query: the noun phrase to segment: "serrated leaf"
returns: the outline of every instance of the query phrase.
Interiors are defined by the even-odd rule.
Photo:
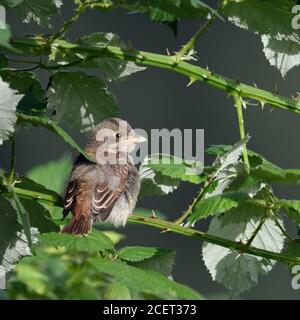
[[[31,253],[26,237],[21,227],[17,222],[17,217],[16,213],[14,209],[11,205],[8,200],[1,196],[0,197],[0,270],[5,274],[13,269],[15,265],[21,257],[32,254]],[[33,237],[31,240],[34,244],[36,241],[37,229],[32,228],[31,233]]]
[[[0,76],[0,145],[6,140],[10,138],[13,133],[15,129],[15,124],[17,118],[15,114],[16,108],[23,96],[19,94],[14,90],[10,88],[8,83],[4,82]]]
[[[156,248],[156,252],[155,255],[149,258],[142,261],[131,263],[132,265],[142,269],[155,271],[160,273],[167,277],[170,277],[175,263],[175,257],[176,253],[175,250],[169,249],[160,248]]]
[[[300,225],[300,200],[289,200],[281,199],[276,202],[277,205],[282,206],[285,210],[285,211],[289,218],[293,220],[296,224]]]
[[[263,51],[267,60],[269,61],[270,65],[275,67],[281,74],[284,78],[288,72],[292,69],[300,64],[300,45],[299,43],[287,40],[278,40],[264,34],[261,39],[264,47]]]
[[[251,169],[251,176],[252,176],[263,181],[270,183],[291,184],[299,183],[300,181],[300,169],[283,169],[273,164],[269,163],[270,164],[265,164],[255,167]]]
[[[48,163],[36,166],[29,171],[26,176],[36,182],[42,185],[47,189],[54,191],[53,196],[62,195],[64,190],[64,186],[72,167],[71,155],[67,154],[57,160],[53,161],[49,161]],[[50,214],[53,219],[62,219],[62,209],[59,207],[54,207],[50,204],[45,203],[46,208],[48,209]]]
[[[241,156],[244,145],[248,142],[250,136],[246,136],[246,137],[242,139],[230,147],[216,158],[212,166],[212,168],[214,171],[210,178],[214,183],[215,181],[215,186],[213,190],[210,190],[204,194],[203,198],[208,198],[212,196],[220,194],[229,187],[229,186],[238,176],[240,171],[239,160],[240,156]]]
[[[163,175],[175,179],[196,184],[199,184],[207,178],[203,175],[196,174],[203,170],[203,164],[190,162],[175,156],[162,154],[152,154],[147,163],[147,167],[152,168],[155,172],[159,172]]]
[[[54,191],[60,194],[63,190],[64,184],[71,170],[72,164],[72,160],[70,154],[66,154],[59,159],[50,161],[44,164],[38,165],[31,169],[27,172],[26,176],[30,179],[50,190]]]
[[[17,111],[32,114],[38,113],[42,113],[46,109],[45,98],[46,98],[40,83],[35,74],[31,72],[15,72],[15,70],[6,69],[0,71],[0,75],[4,81],[9,83],[10,88],[17,91],[19,93],[24,95],[20,101],[17,106]]]
[[[20,17],[24,22],[28,23],[33,22],[44,27],[51,28],[51,19],[53,15],[59,13],[59,9],[62,4],[61,0],[23,0],[20,4],[15,7]]]
[[[98,68],[102,71],[105,79],[110,81],[113,80],[123,80],[129,76],[137,72],[145,70],[147,68],[136,65],[134,62],[128,61],[120,61],[115,59],[107,58],[96,58],[84,61],[78,65],[79,67]],[[105,33],[97,32],[80,38],[80,44],[84,44],[102,49],[109,45],[116,46],[126,49],[126,45],[122,42],[118,35],[111,33]],[[87,57],[81,54],[77,54],[72,56],[68,55],[66,57],[68,63],[78,60],[78,58],[84,59]]]
[[[292,8],[296,3],[291,0],[248,0],[239,1],[233,0],[228,0],[222,12],[229,17],[230,21],[239,27],[245,28],[251,31],[278,37],[285,37],[288,39],[293,39],[296,32],[292,27],[292,20],[294,16],[292,12]]]
[[[83,237],[79,236],[75,236],[70,234],[58,233],[47,233],[40,235],[40,241],[43,246],[47,246],[64,247],[70,250],[73,250],[85,252],[95,252],[102,251],[106,249],[113,249],[113,243],[110,238],[105,235],[101,232],[94,229],[88,235]]]
[[[125,247],[121,249],[118,255],[118,258],[128,261],[133,262],[141,261],[149,258],[155,255],[157,250],[153,247],[152,247],[151,247],[129,246],[131,247]]]
[[[256,285],[260,275],[265,275],[271,270],[275,263],[275,261],[238,252],[219,246],[212,244],[204,243],[202,252],[204,262],[213,279],[224,286],[231,291],[232,296],[237,296],[244,291]],[[207,233],[227,239],[245,243],[250,239],[260,222],[262,218],[266,213],[264,208],[254,205],[244,204],[225,213],[214,217]],[[266,218],[265,222],[258,232],[251,245],[255,247],[279,253],[283,249],[285,237],[272,218]]]
[[[119,114],[115,98],[107,89],[103,81],[102,81],[96,77],[88,76],[81,72],[58,72],[53,75],[50,87],[47,92],[48,104],[48,110],[54,114],[53,118],[60,123],[62,122],[79,129],[83,132],[89,131],[97,124],[106,118],[116,116]]]
[[[130,290],[152,294],[160,295],[165,294],[185,299],[201,299],[201,296],[193,290],[183,285],[177,283],[168,279],[161,274],[153,271],[145,270],[140,269],[126,264],[119,261],[107,261],[103,259],[96,258],[92,258],[88,261],[100,272],[110,275],[118,282],[123,285],[128,287]]]
[[[245,193],[241,192],[228,192],[206,198],[199,201],[197,203],[192,214],[189,219],[190,223],[193,223],[202,218],[219,213],[222,213],[236,207],[241,203],[251,198]]]
[[[103,0],[97,2],[97,8],[101,8],[106,10],[112,8],[121,7],[131,12],[138,13],[136,12],[149,14],[154,20],[159,22],[174,21],[181,18],[204,18],[209,14],[216,15],[221,18],[217,11],[203,2],[199,0],[157,0],[151,1],[151,4],[149,6],[149,1],[145,0],[132,0],[126,1],[118,0],[114,1],[110,0]]]
[[[141,183],[141,186],[139,194],[139,198],[150,196],[159,195],[164,195],[172,192],[177,189],[180,183],[180,179],[175,179],[165,175],[152,169],[148,165],[151,157],[146,157],[140,166],[139,170],[139,174]]]
[[[15,51],[14,47],[12,47],[10,43],[11,33],[9,25],[6,25],[6,28],[2,29],[1,27],[0,30],[0,47],[14,51]]]

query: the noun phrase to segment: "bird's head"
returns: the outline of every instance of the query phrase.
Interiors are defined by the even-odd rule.
[[[97,125],[93,130],[91,134],[90,140],[85,150],[87,154],[93,158],[95,158],[97,162],[101,162],[105,159],[114,161],[114,159],[118,159],[123,156],[127,156],[127,155],[134,150],[137,145],[146,141],[146,138],[142,136],[137,134],[132,128],[127,121],[117,118],[108,118]]]

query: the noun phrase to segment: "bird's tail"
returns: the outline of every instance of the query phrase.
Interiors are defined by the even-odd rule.
[[[90,218],[88,217],[82,216],[79,218],[73,217],[70,222],[66,225],[64,227],[61,232],[64,233],[74,234],[79,235],[84,235],[88,233],[91,229],[92,225],[92,222]]]

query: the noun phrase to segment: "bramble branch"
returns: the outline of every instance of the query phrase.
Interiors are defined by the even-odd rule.
[[[194,238],[221,246],[237,251],[241,253],[248,254],[278,261],[285,263],[300,264],[300,257],[295,257],[282,253],[277,253],[249,246],[245,244],[226,239],[197,230],[181,226],[175,223],[151,217],[150,218],[133,215],[128,218],[129,223],[148,225],[148,226],[162,230],[167,230],[174,233],[184,235],[184,236]],[[20,197],[35,199],[47,203],[48,205],[63,206],[62,199],[58,196],[41,192],[37,192],[22,188],[16,186],[14,188],[14,192]]]
[[[187,76],[192,82],[197,81],[201,81],[207,84],[222,90],[230,94],[237,94],[241,97],[256,100],[262,105],[269,104],[275,108],[279,108],[297,113],[300,113],[300,102],[289,98],[277,95],[268,91],[264,90],[229,79],[204,68],[196,66],[184,61],[177,61],[176,55],[171,56],[135,50],[128,50],[113,46],[108,46],[104,48],[69,42],[64,40],[57,40],[51,45],[55,44],[55,48],[64,52],[80,53],[85,55],[89,58],[105,57],[119,60],[132,61],[144,65],[149,65],[173,71]],[[38,56],[42,53],[46,55],[51,53],[51,46],[48,42],[48,38],[22,37],[20,38],[15,38],[11,40],[12,45],[18,49],[22,54],[22,51],[26,52],[30,49],[31,54]]]

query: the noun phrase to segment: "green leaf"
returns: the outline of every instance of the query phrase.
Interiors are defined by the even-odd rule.
[[[109,9],[110,8],[122,7],[128,11],[136,13],[136,12],[149,14],[152,19],[156,21],[162,22],[166,22],[174,21],[181,18],[203,18],[210,14],[220,16],[215,9],[211,8],[202,1],[198,0],[154,0],[150,3],[146,0],[132,0],[126,1],[118,0],[114,1],[110,0],[103,0],[97,2],[97,8]]]
[[[41,165],[36,166],[27,172],[26,176],[30,179],[42,185],[47,189],[54,191],[60,194],[63,192],[65,182],[71,170],[72,164],[71,156],[68,153],[57,160],[53,160]]]
[[[45,94],[43,90],[39,81],[34,73],[30,72],[17,72],[14,70],[7,69],[0,71],[0,75],[4,81],[9,83],[10,88],[17,91],[21,94],[24,94],[23,98],[19,102],[17,107],[17,111],[32,114],[39,113],[43,112],[46,108],[45,99]]]
[[[149,167],[149,162],[151,159],[151,157],[146,157],[140,166],[139,171],[141,186],[139,194],[139,198],[150,196],[159,195],[163,195],[174,192],[180,184],[180,180],[176,178],[172,178],[168,176],[156,171]]]
[[[263,50],[265,55],[271,66],[273,66],[281,72],[282,77],[285,77],[288,72],[292,69],[300,64],[300,44],[289,40],[278,40],[266,35],[262,35],[262,42],[264,47]]]
[[[78,65],[79,67],[90,68],[100,68],[104,75],[104,79],[109,81],[114,80],[114,81],[126,79],[129,76],[137,72],[145,70],[147,68],[136,65],[134,62],[128,61],[122,61],[114,59],[108,58],[95,58],[91,60],[90,58],[82,54],[77,53],[72,55],[68,54],[62,57],[67,59],[67,64],[78,60],[78,58],[85,60]],[[97,32],[80,38],[79,41],[80,44],[84,44],[102,49],[108,46],[108,45],[122,47],[120,48],[128,49],[126,45],[121,40],[118,35],[111,33],[105,33]]]
[[[108,237],[112,240],[113,244],[117,244],[118,243],[124,239],[126,238],[124,234],[119,233],[112,230],[107,231],[105,230],[103,231],[102,229],[102,233]]]
[[[275,263],[275,261],[242,253],[209,243],[204,243],[202,252],[204,262],[213,279],[224,286],[231,291],[232,296],[237,296],[244,291],[256,285],[260,275],[265,275],[271,270]],[[244,204],[212,219],[208,233],[214,235],[227,239],[239,242],[246,243],[250,239],[266,212],[264,208],[250,204]],[[251,246],[278,253],[282,251],[285,238],[280,229],[272,218],[267,218],[252,242]]]
[[[289,200],[281,199],[276,202],[276,204],[284,208],[286,213],[290,219],[292,219],[296,224],[300,225],[300,200]]]
[[[57,160],[53,161],[49,161],[48,163],[36,166],[29,171],[26,176],[36,182],[42,185],[47,189],[55,191],[53,196],[57,198],[57,193],[61,195],[63,193],[65,184],[72,167],[72,163],[70,155],[66,154],[61,158]],[[50,204],[48,207],[46,202],[45,204],[50,213],[50,216],[54,219],[62,219],[62,211],[61,207],[54,207]],[[43,192],[44,190],[39,191]]]
[[[261,155],[248,149],[248,154],[251,168],[250,173],[251,178],[259,181],[263,181],[269,183],[278,183],[289,184],[298,183],[300,180],[300,169],[283,169],[272,163],[266,159]],[[206,153],[214,155],[218,155],[220,157],[224,156],[226,152],[230,151],[231,145],[215,145],[206,149]]]
[[[48,204],[50,204],[56,201],[62,200],[58,193],[48,189],[42,185],[26,177],[19,177],[17,182],[15,184],[14,188],[20,197],[25,198],[32,199],[32,198],[38,201],[44,202]],[[45,200],[41,200],[40,197],[41,192],[43,195],[47,195],[47,199]],[[38,177],[37,180],[39,180]]]
[[[4,82],[0,76],[0,145],[6,140],[10,138],[13,133],[14,133],[16,120],[17,118],[15,114],[16,108],[23,96],[19,94],[14,90],[10,88],[8,83]]]
[[[19,259],[27,255],[31,254],[26,237],[20,226],[17,222],[18,217],[14,209],[8,200],[1,196],[0,197],[0,270],[2,270],[6,273],[12,270]],[[36,241],[37,230],[32,228],[31,230],[32,238],[31,240],[34,244]]]
[[[8,65],[8,60],[6,56],[2,53],[0,53],[0,68],[6,68]]]
[[[8,8],[12,8],[16,6],[25,0],[0,0],[0,5],[4,5],[3,6]]]
[[[253,32],[279,37],[285,37],[293,40],[296,32],[292,27],[292,20],[294,16],[292,12],[292,7],[297,3],[292,0],[244,0],[242,1],[230,0],[226,2],[226,6],[222,12],[229,17],[230,21],[239,27],[245,28]]]
[[[211,181],[209,187],[205,192],[202,197],[206,198],[221,194],[236,180],[239,176],[244,175],[244,167],[240,162],[240,158],[242,153],[243,147],[248,141],[250,137],[246,135],[246,137],[242,139],[233,145],[227,148],[223,148],[222,153],[218,148],[213,149],[209,149],[208,152],[217,152],[219,153],[212,166],[212,172],[209,177],[207,181]]]
[[[91,258],[89,261],[98,271],[112,276],[116,281],[134,291],[142,292],[150,294],[161,295],[165,294],[184,299],[201,299],[201,296],[193,290],[183,285],[177,283],[168,279],[161,274],[153,271],[143,270],[126,264],[119,261],[107,261],[103,259],[95,258]]]
[[[296,239],[296,240],[288,242],[288,248],[286,252],[284,253],[286,254],[293,257],[299,257],[300,259],[300,240],[298,239]]]
[[[71,235],[72,234],[56,233],[46,233],[41,235],[40,238],[41,244],[44,246],[64,247],[70,250],[74,250],[84,252],[93,252],[102,251],[106,249],[113,249],[113,243],[110,238],[105,235],[101,232],[97,230],[93,229],[88,235],[84,237]]]
[[[196,184],[199,184],[207,178],[203,175],[196,174],[203,168],[203,164],[197,163],[193,161],[188,161],[175,156],[163,154],[152,154],[148,161],[147,166],[155,171],[160,173],[165,176],[167,176],[171,178]]]
[[[2,47],[6,49],[9,49],[15,51],[15,50],[11,45],[10,43],[11,33],[9,25],[8,26],[7,24],[5,29],[0,28],[0,47]]]
[[[37,201],[30,199],[22,199],[21,202],[27,212],[28,212],[30,220],[31,227],[32,227],[36,228],[39,232],[40,233],[44,233],[54,231],[58,232],[59,231],[59,227],[51,221],[51,217],[48,210],[43,206],[38,203]]]
[[[155,271],[160,273],[167,277],[171,275],[175,262],[175,256],[176,254],[175,250],[162,248],[156,248],[156,252],[153,256],[141,261],[131,263],[131,265],[142,269]]]
[[[73,148],[79,152],[79,153],[84,154],[84,152],[81,148],[73,139],[69,134],[60,127],[57,124],[57,123],[47,118],[39,116],[33,116],[21,113],[17,113],[18,121],[18,122],[23,123],[21,122],[29,123],[35,126],[40,126],[45,128],[61,137],[63,140]]]
[[[111,283],[107,288],[104,294],[104,300],[130,300],[132,299],[131,294],[128,288],[128,287],[118,283]]]
[[[108,117],[116,116],[119,114],[115,98],[107,89],[104,82],[95,77],[88,76],[81,72],[58,72],[53,75],[50,87],[47,92],[48,104],[49,111],[56,114],[52,117],[60,123],[63,122],[76,128],[78,128],[83,132],[89,131],[97,124]]]
[[[228,192],[206,198],[198,201],[192,214],[189,219],[190,223],[193,223],[202,218],[219,213],[222,213],[236,207],[241,203],[245,201],[251,199],[246,193],[240,192]]]
[[[59,9],[63,3],[59,0],[23,0],[19,5],[15,7],[20,17],[24,22],[28,23],[33,22],[44,27],[51,28],[51,19],[53,15],[59,13]]]
[[[131,247],[125,247],[121,249],[117,257],[123,260],[134,262],[141,261],[149,258],[155,255],[157,250],[153,247],[151,247],[129,246]]]
[[[291,184],[299,183],[300,179],[300,169],[283,169],[277,166],[270,163],[268,164],[264,164],[251,169],[251,176],[252,176],[263,181],[270,183]]]

